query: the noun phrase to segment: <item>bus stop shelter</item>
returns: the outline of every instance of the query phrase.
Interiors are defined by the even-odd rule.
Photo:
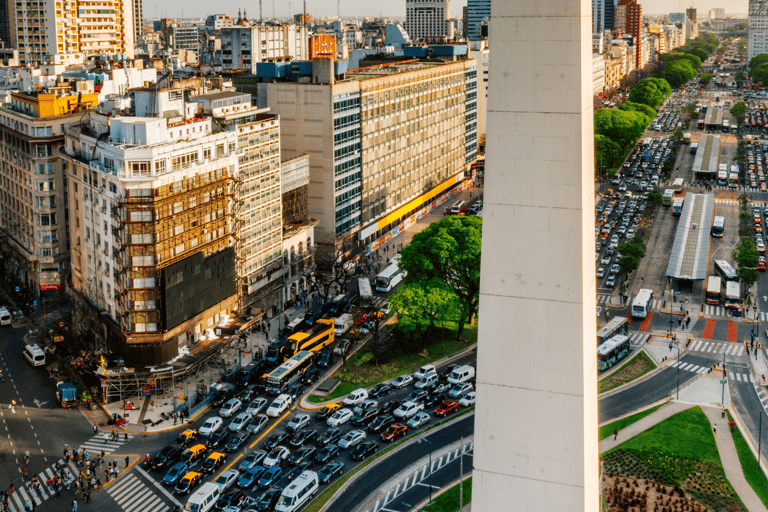
[[[676,281],[678,285],[683,281],[703,281],[707,276],[710,234],[714,204],[713,200],[714,196],[710,194],[701,194],[687,193],[674,241],[666,274],[668,278]]]
[[[720,147],[720,135],[701,134],[692,169],[694,174],[694,179],[699,179],[712,180],[716,179],[719,167]]]

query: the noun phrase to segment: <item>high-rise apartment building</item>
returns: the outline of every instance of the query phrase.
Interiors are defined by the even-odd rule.
[[[452,26],[449,22],[450,12],[450,0],[406,0],[406,32],[415,43],[428,38],[453,38]]]
[[[142,43],[143,37],[143,4],[142,0],[133,0],[133,28],[134,34],[133,41],[135,45]]]
[[[709,10],[708,15],[710,21],[715,20],[723,20],[725,17],[725,9],[723,8],[714,8]]]
[[[686,9],[686,16],[688,20],[694,23],[698,22],[697,21],[697,9],[693,7],[691,7]]]
[[[593,34],[598,34],[602,35],[606,30],[613,30],[614,26],[614,9],[616,0],[592,0],[592,30]]]
[[[174,50],[185,50],[196,53],[194,54],[200,56],[199,30],[197,26],[185,25],[175,25],[168,28],[168,46]]]
[[[614,29],[621,30],[632,37],[635,54],[635,65],[638,70],[643,67],[643,62],[642,13],[642,6],[635,0],[619,0],[614,9]]]
[[[96,106],[98,99],[91,82],[90,93],[87,88],[81,93],[71,89],[69,85],[38,93],[11,92],[12,103],[0,108],[0,133],[3,143],[0,153],[0,235],[7,272],[20,282],[24,282],[36,294],[48,290],[58,290],[64,286],[69,265],[70,244],[67,214],[67,185],[64,168],[57,151],[64,141],[64,126],[81,118],[87,110]],[[81,91],[89,82],[79,82]]]
[[[308,29],[304,26],[296,25],[264,26],[222,28],[221,33],[221,58],[222,66],[226,69],[241,69],[248,70],[252,73],[256,73],[256,64],[271,59],[307,60],[309,55]]]
[[[467,5],[467,24],[466,31],[468,40],[477,40],[481,39],[481,24],[490,19],[491,11],[491,0],[468,0]]]
[[[13,42],[11,28],[9,6],[9,2],[5,1],[0,2],[0,41],[5,49],[13,47]]]
[[[685,13],[670,13],[669,16],[669,22],[670,24],[679,25],[684,25],[686,20],[686,16]]]
[[[14,7],[11,17],[11,33],[14,44],[18,49],[21,63],[47,62],[68,64],[82,63],[82,59],[96,55],[112,55],[125,54],[129,59],[134,57],[134,0],[97,0],[86,2],[77,2],[73,0],[55,0],[49,4],[42,2],[13,2],[8,5]]]
[[[747,64],[754,57],[762,53],[768,52],[768,0],[749,0],[748,25],[747,48]]]
[[[268,106],[281,117],[283,154],[288,158],[304,154],[311,154],[310,216],[318,221],[317,235],[321,240],[327,236],[343,236],[353,233],[364,243],[369,243],[397,228],[406,218],[461,181],[468,166],[476,160],[477,136],[477,64],[472,59],[447,62],[422,60],[367,67],[348,71],[337,81],[332,60],[314,60],[311,79],[259,84],[259,106]],[[405,47],[405,58],[427,56],[428,47]],[[466,51],[466,46],[446,45],[440,51]]]

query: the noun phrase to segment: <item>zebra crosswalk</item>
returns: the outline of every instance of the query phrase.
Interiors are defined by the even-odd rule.
[[[171,507],[152,491],[145,482],[134,474],[129,474],[119,481],[107,488],[107,492],[118,504],[122,508],[127,511],[156,512],[163,512],[169,510]]]
[[[108,431],[106,440],[103,433],[95,435],[81,446],[80,448],[98,453],[103,450],[106,453],[112,453],[134,437],[132,434],[124,433],[116,433],[114,439]]]
[[[710,316],[732,317],[732,311],[729,309],[722,306],[717,305],[705,304],[704,311],[705,315]]]
[[[707,372],[710,368],[692,364],[692,363],[681,362],[676,360],[668,366],[674,368],[678,368],[678,366],[680,370],[688,371],[694,373],[703,374]]]
[[[42,502],[55,495],[55,490],[50,490],[44,485],[47,480],[52,478],[57,475],[57,470],[54,464],[36,475],[41,485],[39,489],[35,490],[31,484],[31,475],[30,478],[30,483],[26,485],[19,485],[9,497],[8,502],[8,507],[11,512],[23,512],[27,503],[31,506],[33,502],[38,507]],[[70,481],[74,482],[76,477],[79,473],[73,462],[69,461],[63,468],[64,473]]]
[[[728,205],[738,205],[741,203],[737,200],[725,199],[719,199],[715,198],[713,202],[717,204]]]
[[[690,346],[690,351],[729,355],[737,357],[743,355],[745,349],[744,345],[731,342],[718,342],[702,340],[694,340]]]
[[[631,344],[638,345],[643,344],[647,341],[650,336],[650,333],[637,331],[635,332],[627,333]]]

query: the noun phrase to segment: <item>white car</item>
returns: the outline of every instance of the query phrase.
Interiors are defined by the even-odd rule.
[[[240,475],[239,471],[230,469],[222,473],[213,483],[219,487],[220,492],[224,493],[223,492],[230,487],[239,479]]]
[[[436,367],[433,365],[429,364],[421,367],[418,371],[414,373],[413,378],[416,380],[422,380],[426,377],[431,374],[437,374]]]
[[[272,402],[266,412],[267,416],[272,417],[276,417],[283,413],[290,405],[292,401],[291,396],[286,394],[281,394]]]
[[[619,273],[620,269],[620,265],[618,264],[613,264],[610,270],[611,274],[615,274]]]
[[[300,414],[295,417],[287,426],[287,431],[292,432],[297,432],[307,425],[308,425],[311,417],[307,414]]]
[[[275,465],[282,465],[282,462],[288,458],[290,453],[287,447],[281,446],[277,446],[263,459],[262,464],[265,468],[269,468]]]
[[[390,302],[386,302],[380,307],[380,311],[384,314],[388,316],[390,314],[391,306]]]
[[[233,432],[238,432],[244,429],[249,425],[252,420],[252,416],[246,412],[238,414],[230,423],[227,429]]]
[[[208,437],[212,434],[216,432],[222,427],[223,423],[222,417],[215,416],[207,419],[204,423],[198,430],[199,435],[203,437]]]
[[[358,444],[366,439],[366,433],[361,430],[353,430],[349,432],[339,441],[338,445],[340,449],[347,449],[352,447]]]
[[[246,412],[252,415],[255,415],[261,412],[267,405],[267,400],[260,397],[252,400],[246,410]]]
[[[424,409],[424,405],[422,403],[418,403],[410,401],[407,401],[398,407],[393,413],[396,418],[405,419],[411,418],[413,416]]]
[[[223,405],[219,415],[223,418],[227,418],[232,416],[241,408],[242,404],[240,400],[236,398],[232,398]]]
[[[611,263],[611,259],[609,256],[605,255],[604,255],[601,260],[600,263],[603,265],[608,265]]]
[[[247,426],[246,430],[251,434],[255,434],[259,432],[266,424],[268,422],[268,418],[264,414],[259,414],[253,418],[252,422]]]
[[[425,412],[419,412],[408,421],[407,426],[411,429],[415,429],[420,427],[428,423],[431,418],[429,414]]]
[[[367,390],[363,388],[359,388],[351,393],[343,400],[343,404],[348,406],[352,406],[357,405],[361,403],[368,398]]]
[[[334,413],[327,421],[327,425],[330,427],[337,427],[351,420],[353,416],[352,410],[345,408],[341,408]]]
[[[411,384],[413,381],[413,377],[407,374],[406,375],[402,375],[396,378],[392,383],[392,387],[396,389],[400,389],[406,386]]]
[[[466,406],[474,405],[476,400],[476,393],[475,391],[471,391],[459,400],[459,404],[463,407],[468,407]]]
[[[458,399],[466,394],[472,390],[472,384],[466,383],[461,383],[456,385],[451,389],[449,393],[449,397],[453,399]]]
[[[601,267],[597,269],[596,277],[601,278],[605,276],[605,269],[602,267]]]

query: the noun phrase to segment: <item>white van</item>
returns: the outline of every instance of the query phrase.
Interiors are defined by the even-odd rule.
[[[39,346],[29,344],[25,346],[23,354],[27,361],[34,366],[45,366],[45,355],[43,351]]]
[[[341,336],[352,326],[354,318],[350,313],[345,313],[340,316],[334,323],[334,336]]]
[[[475,375],[475,368],[469,365],[464,365],[456,368],[451,372],[447,379],[449,383],[456,384],[466,382],[472,379]]]
[[[416,382],[415,387],[418,389],[425,389],[433,387],[438,381],[438,377],[436,373],[431,373]]]
[[[313,471],[305,470],[288,487],[284,489],[275,507],[276,512],[292,512],[301,508],[313,498],[317,491],[319,486],[317,473]]]
[[[363,388],[359,388],[351,393],[344,399],[343,404],[346,405],[356,405],[361,403],[366,400],[369,396],[367,390]]]
[[[207,512],[213,509],[216,503],[222,494],[218,486],[210,482],[205,484],[190,497],[184,507],[183,511],[194,512]]]
[[[11,315],[8,310],[4,307],[0,307],[0,325],[4,326],[7,325],[11,325],[12,319]]]

